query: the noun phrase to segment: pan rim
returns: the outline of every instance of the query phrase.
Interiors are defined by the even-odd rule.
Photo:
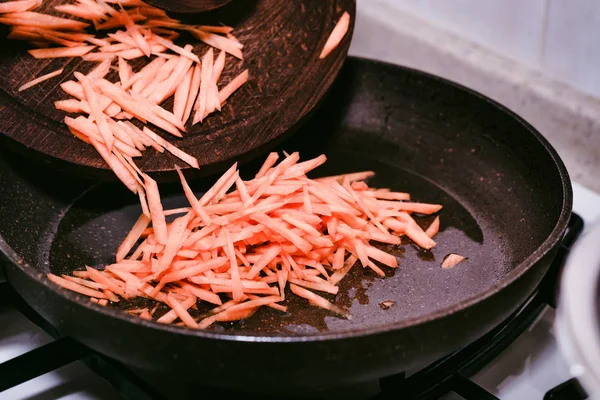
[[[407,329],[447,317],[458,312],[465,310],[493,296],[516,281],[545,256],[558,244],[567,226],[572,212],[573,194],[569,174],[562,160],[550,142],[533,126],[510,109],[479,92],[447,79],[419,70],[404,66],[361,57],[348,57],[348,61],[390,67],[432,80],[470,94],[498,109],[515,120],[530,132],[551,158],[555,165],[561,181],[562,199],[561,211],[556,223],[550,234],[534,252],[517,264],[513,270],[484,291],[455,304],[425,315],[404,319],[393,323],[363,327],[352,327],[348,329],[331,332],[320,332],[284,335],[271,333],[253,333],[239,332],[234,334],[207,330],[199,330],[171,325],[165,325],[152,321],[147,321],[127,314],[120,310],[100,306],[88,301],[82,301],[83,296],[53,284],[38,270],[21,258],[6,242],[0,234],[0,255],[3,254],[14,267],[24,272],[32,279],[36,280],[50,290],[75,304],[103,314],[108,317],[116,318],[124,322],[176,335],[190,336],[208,340],[263,343],[283,343],[320,342],[363,337]]]

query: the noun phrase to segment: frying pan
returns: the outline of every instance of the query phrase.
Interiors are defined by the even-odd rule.
[[[320,109],[291,139],[280,145],[280,150],[299,151],[303,159],[325,153],[329,159],[318,174],[328,174],[373,169],[377,174],[369,184],[411,192],[416,200],[443,204],[438,245],[430,252],[418,251],[409,243],[387,249],[399,257],[400,267],[382,279],[357,266],[340,285],[340,293],[331,300],[351,310],[352,320],[340,319],[293,296],[288,296],[289,314],[266,308],[245,321],[220,325],[205,331],[162,325],[132,317],[115,308],[97,306],[84,297],[57,287],[45,279],[46,272],[64,273],[74,269],[110,262],[118,245],[140,212],[135,199],[117,184],[100,184],[36,166],[14,154],[0,152],[0,241],[8,281],[23,298],[63,334],[128,365],[194,382],[252,390],[275,390],[279,388],[333,386],[381,377],[422,366],[480,337],[502,321],[525,300],[545,274],[565,230],[572,209],[572,191],[565,167],[552,147],[535,129],[506,109],[483,96],[445,80],[418,71],[362,59],[350,59]],[[176,207],[182,198],[176,185],[160,186],[167,207]],[[451,269],[440,268],[444,256],[455,251],[469,259]],[[262,160],[243,165],[242,173],[253,174]],[[199,193],[215,179],[193,181]],[[387,309],[379,304],[389,300],[396,303]]]

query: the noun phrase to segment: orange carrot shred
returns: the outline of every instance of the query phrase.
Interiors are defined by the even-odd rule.
[[[425,233],[431,238],[432,238],[439,232],[440,224],[440,220],[439,216],[436,216],[436,217],[426,230]]]
[[[330,35],[327,40],[319,57],[321,59],[323,59],[329,55],[339,44],[343,38],[346,34],[348,30],[350,22],[350,16],[348,12],[344,12],[336,24]]]
[[[59,75],[63,73],[64,69],[62,68],[60,69],[41,76],[28,82],[20,87],[19,87],[18,91],[23,91],[36,85],[46,80],[50,79]]]

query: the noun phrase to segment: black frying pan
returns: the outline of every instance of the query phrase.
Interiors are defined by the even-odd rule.
[[[438,246],[431,252],[419,252],[410,243],[390,249],[400,258],[400,267],[382,280],[363,268],[355,268],[333,301],[350,308],[353,320],[343,320],[299,300],[291,300],[289,316],[265,308],[248,320],[200,331],[143,321],[114,308],[97,306],[85,298],[58,288],[44,278],[47,272],[63,273],[87,264],[98,265],[111,261],[117,246],[140,212],[136,199],[117,184],[98,184],[39,168],[10,153],[0,155],[0,247],[5,254],[6,277],[23,298],[56,326],[62,334],[71,336],[94,349],[132,366],[159,371],[181,379],[247,389],[331,386],[384,376],[425,364],[480,337],[508,316],[534,289],[546,271],[572,210],[572,193],[567,173],[557,154],[537,131],[506,109],[480,95],[436,77],[400,67],[350,58],[331,93],[315,116],[281,149],[300,150],[303,159],[325,153],[330,160],[319,172],[324,174],[373,169],[378,173],[371,184],[410,191],[417,200],[443,204],[441,233],[437,238]],[[470,258],[449,271],[439,268],[444,255],[455,251]],[[170,207],[182,200],[176,186],[161,186]],[[242,170],[251,174],[259,164],[249,163]],[[390,300],[397,303],[385,311],[379,303]],[[199,190],[209,184],[209,180],[194,182]]]

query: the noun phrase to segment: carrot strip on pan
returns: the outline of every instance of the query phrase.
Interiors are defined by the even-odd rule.
[[[445,257],[442,264],[442,268],[444,269],[448,269],[452,268],[463,261],[467,258],[458,254],[452,253]]]
[[[324,298],[308,290],[294,284],[290,284],[290,288],[292,292],[299,296],[307,299],[312,304],[319,307],[324,308],[333,312],[347,319],[351,319],[350,314],[338,306],[335,305],[328,301]]]
[[[108,298],[105,294],[101,292],[79,284],[75,282],[64,279],[53,274],[49,273],[47,276],[49,280],[58,285],[66,289],[88,296],[98,298]]]

